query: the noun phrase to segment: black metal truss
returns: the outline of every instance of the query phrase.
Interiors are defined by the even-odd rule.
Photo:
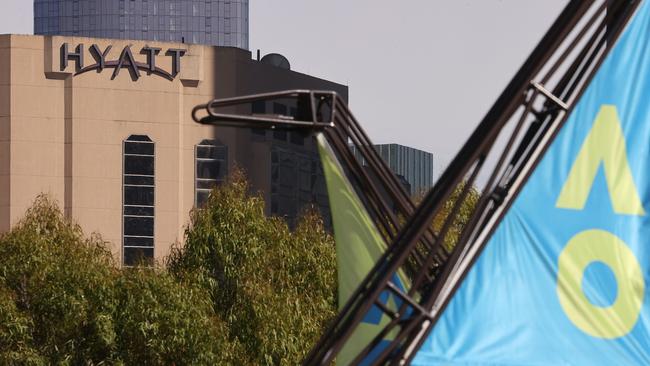
[[[323,132],[346,167],[346,171],[358,185],[367,207],[388,239],[392,242],[305,360],[304,365],[326,365],[332,362],[373,306],[377,306],[392,319],[370,343],[362,349],[351,364],[358,364],[377,348],[387,333],[396,333],[392,340],[372,361],[372,365],[400,365],[409,363],[426,338],[501,219],[563,124],[639,4],[641,0],[572,0],[565,8],[419,206],[414,209],[413,204],[378,155],[373,151],[371,143],[343,102],[332,92],[294,91],[220,100],[195,108],[194,119],[203,123],[231,124],[239,126],[276,128]],[[259,116],[217,112],[218,108],[236,106],[242,103],[278,97],[297,98],[305,108],[295,116]],[[480,199],[450,253],[444,244],[461,206],[478,175],[485,172],[489,174]],[[376,185],[348,150],[349,142],[358,146],[399,207],[398,212],[407,222],[402,226]],[[432,222],[458,187],[462,190],[437,235],[432,232]],[[404,292],[391,281],[398,271],[405,271],[410,276],[411,286]],[[382,304],[378,296],[389,291],[402,301],[394,310]],[[195,114],[202,109],[207,110],[208,116],[199,119]],[[494,166],[486,166],[487,157],[496,158]],[[505,144],[495,143],[501,138],[507,139]]]
[[[387,243],[392,242],[402,226],[415,210],[415,205],[409,195],[374,148],[371,141],[347,107],[346,103],[335,92],[323,91],[292,90],[215,100],[207,104],[195,107],[193,111],[193,119],[199,123],[246,128],[264,128],[272,130],[287,130],[309,134],[322,133],[330,144],[349,179]],[[435,236],[431,229],[426,232],[407,267],[407,272],[412,273],[421,268],[427,253],[432,247]],[[294,115],[255,114],[252,112],[254,103],[279,101],[296,106]],[[431,279],[450,254],[443,247],[435,256],[427,275]],[[352,147],[356,148],[361,159],[353,154]],[[203,117],[197,116],[204,111]]]

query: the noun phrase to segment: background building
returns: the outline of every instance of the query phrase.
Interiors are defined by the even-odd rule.
[[[411,194],[417,194],[428,191],[433,185],[433,154],[428,152],[410,147],[397,144],[379,144],[374,147],[387,163],[392,171],[401,176],[411,185]]]
[[[412,195],[425,193],[433,186],[433,173],[434,159],[431,153],[410,147],[397,144],[379,144],[373,146],[390,168],[398,177],[407,191]],[[352,147],[356,157],[363,160],[354,147]]]
[[[327,211],[326,192],[313,138],[298,134],[200,125],[191,120],[191,109],[212,99],[290,89],[334,90],[347,100],[347,87],[250,58],[251,52],[236,48],[142,41],[52,36],[0,35],[0,232],[7,231],[24,213],[39,193],[49,193],[60,202],[67,216],[76,220],[86,232],[99,232],[112,244],[114,255],[128,265],[138,257],[162,259],[167,255],[172,244],[181,239],[191,209],[204,201],[210,189],[223,180],[233,166],[237,165],[245,169],[254,191],[262,194],[267,203],[267,212],[284,216],[291,220],[304,205],[315,202]],[[279,100],[249,107],[274,113],[296,107]]]
[[[34,33],[40,35],[60,35],[175,42],[235,47],[249,49],[249,7],[248,0],[124,0],[34,0]]]

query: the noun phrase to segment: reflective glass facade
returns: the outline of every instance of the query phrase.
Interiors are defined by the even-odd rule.
[[[397,144],[381,144],[374,147],[382,157],[388,164],[392,171],[399,175],[403,176],[411,185],[411,194],[418,194],[427,191],[433,184],[433,155],[425,151]]]
[[[331,228],[331,217],[326,185],[320,158],[314,138],[295,131],[251,129],[252,141],[269,143],[271,160],[270,183],[270,214],[285,218],[290,225],[297,224],[296,220],[305,209],[314,208],[318,209],[327,228]],[[298,108],[295,102],[281,101],[277,102],[253,102],[252,107],[252,114],[264,114],[269,113],[286,115],[296,117]]]
[[[409,184],[404,187],[410,186],[410,191],[411,195],[424,193],[432,187],[433,183],[433,154],[428,152],[397,144],[381,144],[374,145],[375,149],[388,165],[391,170],[401,179],[403,178]],[[361,155],[352,147],[354,153],[357,158],[362,160]],[[364,166],[366,161],[361,161]]]
[[[309,208],[318,208],[324,220],[326,227],[331,227],[331,222],[327,189],[318,153],[306,149],[302,149],[282,143],[274,142],[271,151],[271,214],[285,218],[290,225],[294,225],[300,213]],[[287,132],[291,135],[297,132]],[[312,140],[308,144],[313,145]],[[274,140],[278,139],[274,136]]]
[[[248,49],[248,21],[249,7],[248,0],[235,0],[231,1],[221,0],[34,0],[34,33],[38,35],[60,35],[142,40],[180,42],[232,47]]]

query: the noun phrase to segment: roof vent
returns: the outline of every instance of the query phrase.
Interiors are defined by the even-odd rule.
[[[282,55],[276,53],[272,53],[264,56],[261,60],[261,62],[277,67],[288,70],[290,70],[290,64],[287,58]]]

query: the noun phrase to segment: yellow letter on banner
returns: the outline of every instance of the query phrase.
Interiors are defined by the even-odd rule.
[[[583,209],[590,192],[601,162],[602,161],[610,198],[614,211],[619,214],[640,215],[645,215],[640,198],[633,180],[627,157],[625,140],[615,106],[611,105],[602,105],[592,128],[584,142],[572,167],[568,178],[563,187],[556,203],[556,207],[561,208],[579,210]]]
[[[617,338],[625,335],[632,330],[638,319],[642,306],[644,294],[644,282],[642,270],[635,256],[623,241],[611,233],[601,230],[588,230],[575,235],[568,243],[559,256],[557,292],[562,308],[572,323],[584,332],[595,337],[609,339]],[[582,281],[586,267],[596,261],[602,262],[610,268],[616,278],[617,286],[617,295],[613,305],[606,307],[593,305],[585,295],[582,286]]]

